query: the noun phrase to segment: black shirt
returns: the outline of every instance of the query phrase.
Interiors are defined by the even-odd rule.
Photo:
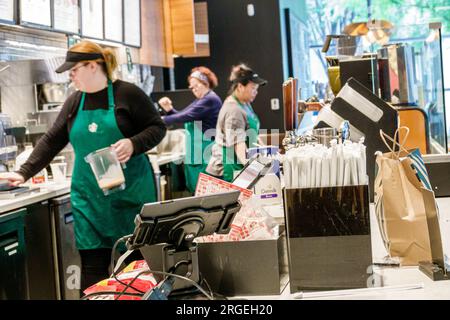
[[[119,80],[113,83],[115,110],[115,116],[119,129],[126,138],[130,138],[134,148],[134,156],[146,152],[158,144],[164,138],[166,131],[166,127],[151,100],[142,90],[133,84]],[[78,111],[82,93],[78,91],[70,96],[64,104],[60,113],[51,129],[40,139],[26,163],[22,165],[18,173],[22,175],[26,181],[48,165],[52,160],[69,142],[69,134],[75,120]],[[107,88],[94,93],[87,93],[83,110],[93,110],[101,108],[108,109],[108,97]]]

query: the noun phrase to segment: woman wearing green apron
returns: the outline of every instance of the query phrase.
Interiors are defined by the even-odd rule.
[[[186,154],[184,163],[186,183],[188,189],[191,193],[195,192],[198,177],[201,172],[205,172],[206,167],[211,157],[211,146],[214,141],[214,131],[216,127],[218,114],[222,105],[222,101],[212,89],[216,87],[218,83],[216,76],[211,70],[205,67],[197,67],[192,69],[188,79],[189,87],[196,98],[191,104],[179,112],[174,109],[172,105],[172,101],[167,97],[161,98],[158,102],[161,107],[166,111],[167,115],[162,117],[164,122],[168,125],[179,123],[183,123],[186,131]]]
[[[246,157],[246,149],[253,146],[258,140],[258,135],[260,127],[260,122],[251,105],[257,95],[259,86],[265,85],[267,81],[261,78],[252,70],[247,66],[242,64],[233,68],[230,78],[232,85],[230,90],[230,94],[224,102],[219,114],[217,128],[215,143],[212,149],[212,156],[207,168],[207,173],[220,177],[229,182],[233,180],[235,172],[242,170]]]
[[[156,201],[154,178],[151,166],[145,152],[158,144],[165,135],[166,129],[151,101],[147,95],[133,84],[118,80],[113,82],[113,72],[117,65],[116,58],[110,49],[103,49],[91,41],[82,41],[69,49],[65,63],[58,68],[56,72],[70,71],[70,79],[78,90],[67,99],[57,119],[52,127],[39,141],[30,157],[17,173],[10,173],[8,179],[16,185],[24,182],[48,165],[68,142],[72,144],[75,156],[71,187],[71,197],[76,245],[79,250],[82,262],[81,281],[81,290],[109,276],[108,268],[110,261],[112,247],[118,239],[134,232],[134,218],[140,211],[143,204]],[[120,162],[126,164],[123,169],[126,187],[107,196],[103,194],[88,163],[84,159],[89,153],[110,146],[114,147]]]

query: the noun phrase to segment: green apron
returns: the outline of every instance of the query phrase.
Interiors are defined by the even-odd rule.
[[[194,121],[185,123],[184,127],[186,131],[186,153],[184,165],[184,170],[186,181],[186,186],[191,193],[194,193],[196,186],[199,174],[205,172],[211,156],[211,148],[213,141],[205,139],[202,130],[196,125]]]
[[[147,156],[143,154],[131,157],[124,170],[126,189],[105,196],[99,187],[90,166],[85,160],[85,156],[94,151],[111,145],[124,138],[117,124],[114,111],[114,99],[112,82],[108,80],[108,109],[83,110],[86,93],[83,92],[76,118],[69,135],[70,140],[75,152],[75,162],[72,176],[71,193],[71,200],[74,219],[75,236],[77,248],[81,250],[86,249],[112,248],[117,239],[134,232],[134,218],[140,211],[144,203],[155,202],[156,198],[153,172]]]
[[[223,180],[230,182],[233,180],[234,175],[234,171],[239,171],[243,169],[243,165],[239,161],[236,154],[234,145],[230,147],[223,147]],[[242,104],[234,95],[233,97],[242,109],[246,112],[247,118],[248,123],[251,134],[247,136],[246,143],[247,148],[253,147],[257,140],[260,127],[260,123],[259,119],[256,114],[253,110],[250,104]]]

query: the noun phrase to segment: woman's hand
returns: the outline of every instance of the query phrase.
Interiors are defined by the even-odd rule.
[[[126,163],[130,158],[133,155],[134,149],[132,142],[130,139],[121,139],[111,146],[115,149],[115,150],[117,154],[119,162],[122,163]]]
[[[0,180],[8,180],[9,184],[13,186],[17,186],[20,184],[24,183],[25,181],[23,176],[15,172],[2,172],[4,173],[0,173]]]
[[[160,99],[159,99],[158,103],[166,112],[170,112],[173,109],[172,102],[168,97],[164,97]]]

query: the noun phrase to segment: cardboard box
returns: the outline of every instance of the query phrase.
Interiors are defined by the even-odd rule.
[[[225,242],[203,243],[198,244],[199,269],[201,274],[206,280],[214,292],[227,296],[246,295],[279,295],[286,286],[288,281],[286,260],[286,240],[283,232],[277,239],[269,240],[254,240],[234,242]]]

